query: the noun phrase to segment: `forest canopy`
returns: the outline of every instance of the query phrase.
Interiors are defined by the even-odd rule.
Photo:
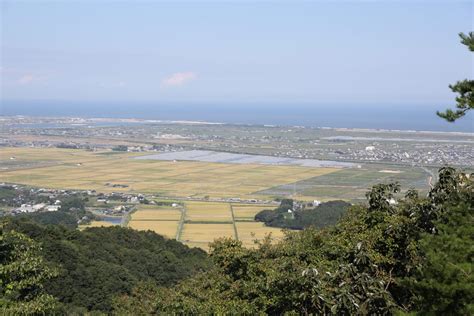
[[[42,284],[45,294],[55,297],[68,310],[110,312],[112,300],[115,296],[130,293],[135,285],[147,281],[156,286],[169,286],[200,271],[208,269],[210,263],[205,252],[196,248],[192,249],[174,240],[167,239],[150,231],[137,231],[120,227],[98,228],[89,228],[82,231],[61,226],[51,225],[41,225],[24,218],[3,221],[2,234],[20,234],[35,244],[37,248],[41,247],[41,251],[37,250],[45,264],[56,269],[56,277],[46,278]]]

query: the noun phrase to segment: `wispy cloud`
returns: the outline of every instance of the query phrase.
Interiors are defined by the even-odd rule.
[[[193,72],[179,72],[171,75],[165,78],[161,81],[161,86],[164,87],[172,87],[181,86],[187,83],[196,79],[197,78],[197,74]]]

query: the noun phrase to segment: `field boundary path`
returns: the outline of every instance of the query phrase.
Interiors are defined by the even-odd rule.
[[[231,203],[229,203],[232,219],[233,226],[234,230],[235,239],[238,241],[239,240],[238,231],[236,225],[234,214],[233,207]]]
[[[178,241],[180,241],[184,224],[186,216],[186,206],[184,203],[183,206],[181,209],[181,217],[178,226],[175,239]]]

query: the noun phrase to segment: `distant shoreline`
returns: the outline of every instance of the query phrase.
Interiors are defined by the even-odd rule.
[[[65,120],[70,121],[57,124],[67,124],[75,126],[87,125],[87,123],[116,123],[139,124],[172,124],[195,125],[211,125],[248,126],[272,128],[299,128],[331,130],[345,132],[357,132],[380,133],[407,133],[443,135],[448,135],[469,136],[474,137],[474,132],[442,131],[403,129],[364,128],[337,127],[317,126],[270,124],[237,123],[227,122],[215,122],[196,120],[165,120],[149,119],[117,117],[98,117],[76,116],[46,116],[24,115],[0,115],[0,125],[3,125],[6,120],[18,119],[47,120]],[[27,125],[36,123],[28,122],[22,123],[17,121],[15,124]]]
[[[23,115],[14,115],[8,116],[4,115],[0,115],[0,123],[6,119],[10,119],[15,118],[19,119],[23,118],[27,119],[44,120],[77,120],[77,121],[65,123],[77,126],[84,125],[91,123],[101,122],[106,123],[127,123],[148,124],[152,124],[156,123],[161,124],[172,124],[195,125],[207,125],[252,126],[256,127],[259,126],[270,128],[301,128],[331,130],[346,132],[358,132],[381,133],[409,133],[432,134],[444,134],[464,136],[470,136],[474,137],[474,132],[433,131],[427,130],[399,129],[365,128],[332,127],[322,126],[316,126],[269,124],[236,123],[224,122],[214,122],[194,120],[159,120],[151,119],[129,118],[97,117],[75,116],[45,116]],[[16,123],[24,125],[35,124],[26,122],[24,123]]]

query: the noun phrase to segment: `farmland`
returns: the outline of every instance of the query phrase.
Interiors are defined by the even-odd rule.
[[[172,239],[176,238],[179,221],[181,218],[181,212],[179,209],[167,207],[161,207],[144,205],[140,205],[137,210],[133,213],[132,212],[130,220],[128,223],[128,227],[138,230],[150,230]]]
[[[152,201],[164,199],[181,201],[176,207],[138,204],[129,215],[127,226],[139,230],[151,230],[170,238],[176,239],[188,245],[208,249],[208,243],[219,237],[231,237],[242,241],[245,246],[252,247],[254,239],[262,239],[268,232],[277,239],[282,237],[282,231],[254,221],[254,215],[263,209],[273,208],[272,204],[264,205],[237,203],[233,199],[270,201],[278,197],[291,197],[301,200],[321,200],[342,199],[354,201],[362,198],[368,187],[375,183],[394,181],[400,181],[405,189],[412,187],[424,190],[427,186],[428,171],[421,168],[383,164],[365,164],[357,168],[329,168],[292,165],[274,165],[251,163],[231,163],[200,161],[137,159],[138,153],[104,151],[100,152],[82,150],[49,148],[0,148],[0,175],[2,181],[45,188],[60,189],[95,190],[101,193],[143,193]],[[95,221],[89,226],[99,226],[108,224]]]
[[[266,234],[271,233],[276,240],[283,235],[280,229],[265,227],[262,223],[254,222],[254,215],[265,208],[270,208],[266,205],[253,205],[207,202],[189,201],[178,207],[173,208],[150,205],[140,205],[136,211],[132,213],[128,223],[128,227],[139,230],[151,230],[170,238],[174,238],[192,247],[199,247],[207,251],[210,242],[219,237],[229,237],[241,240],[244,245],[251,247],[256,239],[260,240],[264,238]],[[97,227],[97,221],[93,224]]]
[[[106,155],[100,153],[77,150],[58,149],[2,148],[0,152],[2,170],[0,172],[3,181],[49,188],[95,190],[99,192],[138,192],[171,197],[192,197],[196,198],[211,197],[223,198],[230,197],[251,198],[255,197],[254,192],[262,191],[276,185],[282,185],[338,171],[341,169],[333,168],[313,168],[294,166],[276,166],[253,164],[241,164],[243,165],[204,162],[143,160],[130,159],[137,154],[129,153]],[[124,187],[114,187],[114,185],[123,185]]]

